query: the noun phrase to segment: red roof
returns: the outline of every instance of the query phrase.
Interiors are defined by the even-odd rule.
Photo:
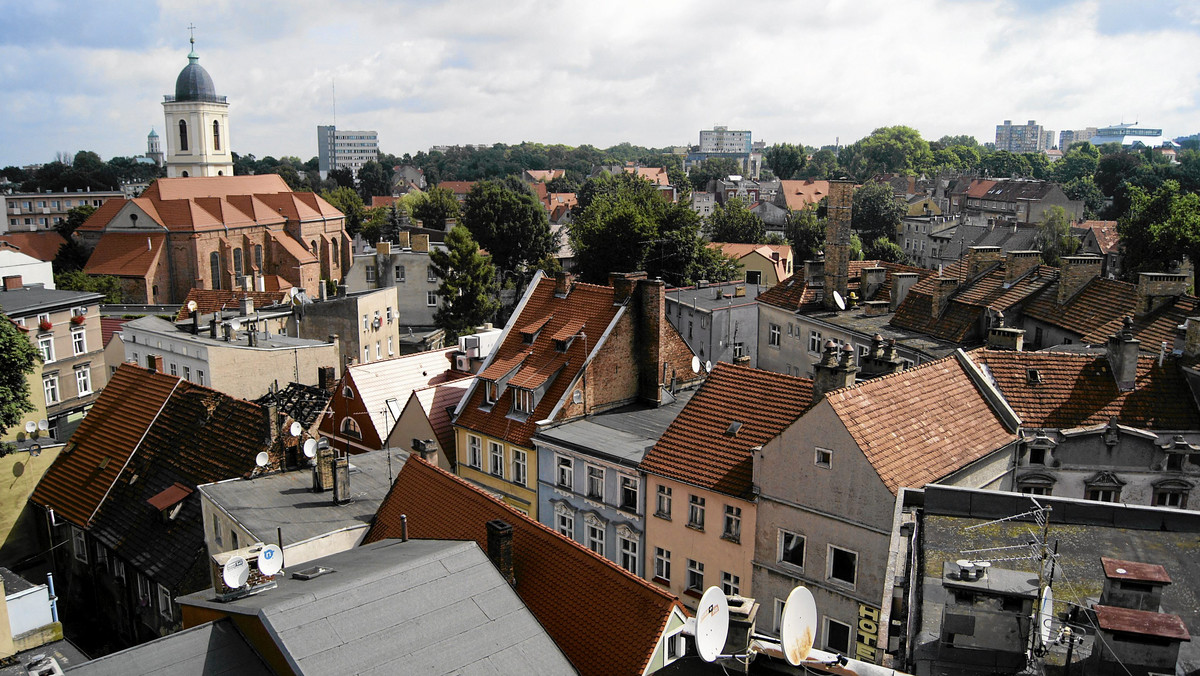
[[[119,331],[125,322],[129,321],[128,319],[115,317],[107,317],[101,316],[102,344],[106,348],[114,334]]]
[[[11,232],[0,236],[0,241],[10,244],[22,253],[42,261],[49,262],[55,259],[60,248],[65,242],[64,238],[56,231],[37,231],[35,232]]]
[[[681,605],[676,598],[458,478],[413,456],[406,462],[376,514],[364,543],[401,536],[401,515],[407,515],[409,537],[427,539],[473,540],[487,552],[487,521],[498,519],[513,525],[512,550],[516,593],[582,675],[639,674],[645,670],[671,615]]]
[[[780,191],[784,197],[787,208],[796,211],[815,205],[829,194],[830,181],[826,180],[780,180]]]
[[[176,321],[188,320],[192,315],[188,309],[189,303],[193,301],[197,303],[197,312],[201,315],[211,314],[223,308],[232,309],[237,309],[242,298],[248,297],[253,300],[255,308],[262,308],[281,304],[287,302],[289,294],[288,290],[256,292],[237,289],[228,290],[200,289],[192,288],[188,293],[176,316]]]
[[[165,235],[160,232],[147,234],[123,233],[107,233],[101,238],[89,258],[83,272],[94,275],[108,275],[132,277],[144,277],[152,273],[162,251]]]
[[[1178,615],[1094,604],[1094,608],[1100,628],[1109,631],[1127,633],[1186,641],[1190,641],[1190,635],[1184,621]]]
[[[1078,227],[1091,230],[1096,240],[1101,253],[1110,253],[1119,251],[1120,238],[1116,221],[1087,220],[1080,223]]]
[[[160,511],[167,509],[177,504],[189,495],[194,492],[194,489],[178,482],[176,482],[147,500],[148,504]]]
[[[1101,561],[1106,577],[1110,579],[1127,580],[1168,584],[1172,582],[1164,567],[1157,564],[1120,560],[1102,556]]]
[[[1193,296],[1184,295],[1168,300],[1166,305],[1150,314],[1138,316],[1137,288],[1134,284],[1101,278],[1094,278],[1063,305],[1057,303],[1057,285],[1050,286],[1047,291],[1031,301],[1024,310],[1024,315],[1080,335],[1083,343],[1101,344],[1120,329],[1126,316],[1134,317],[1133,336],[1142,342],[1141,350],[1156,352],[1163,341],[1173,345],[1177,327],[1190,317],[1200,314],[1200,300]]]
[[[642,460],[640,467],[644,471],[738,497],[749,497],[752,492],[753,448],[761,446],[777,436],[803,413],[812,403],[812,380],[726,363],[718,363],[708,378]]]

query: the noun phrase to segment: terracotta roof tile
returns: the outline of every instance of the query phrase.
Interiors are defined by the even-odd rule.
[[[829,194],[829,181],[825,180],[780,180],[780,192],[784,197],[787,208],[796,211],[815,205]]]
[[[1119,251],[1120,239],[1116,221],[1087,220],[1079,223],[1078,228],[1090,229],[1095,237],[1101,253],[1110,253]]]
[[[400,515],[407,515],[409,537],[428,539],[473,540],[487,552],[486,522],[497,518],[513,525],[513,562],[517,594],[580,673],[584,676],[643,673],[674,609],[683,609],[676,598],[513,509],[458,478],[414,457],[405,463],[378,511],[365,543],[401,536]]]
[[[955,356],[951,355],[915,368],[869,380],[857,385],[827,393],[826,398],[887,488],[895,495],[903,487],[919,488],[975,461],[1016,439],[1016,435],[1008,430]]]
[[[129,201],[125,199],[115,198],[107,200],[99,207],[93,213],[84,223],[77,228],[77,231],[101,231],[108,222],[112,220]]]
[[[188,200],[200,197],[227,197],[231,195],[290,192],[290,189],[281,177],[275,174],[263,174],[248,176],[200,177],[182,178],[161,178],[152,183],[141,196],[161,200]]]
[[[162,511],[177,504],[193,492],[195,489],[175,481],[175,483],[158,493],[148,499],[146,502],[156,509]]]
[[[1097,620],[1101,629],[1109,631],[1128,633],[1171,639],[1190,641],[1190,635],[1182,618],[1178,615],[1095,604],[1092,608],[1096,611]]]
[[[1140,581],[1170,584],[1172,581],[1163,565],[1122,560],[1101,556],[1101,561],[1105,576],[1111,579]]]
[[[151,234],[117,233],[108,233],[101,237],[84,268],[84,272],[94,275],[107,275],[144,277],[153,272],[154,266],[160,257],[166,236],[160,232]]]
[[[1193,296],[1180,296],[1170,301],[1163,307],[1148,315],[1137,316],[1137,289],[1134,284],[1101,278],[1094,278],[1063,305],[1057,303],[1057,284],[1048,288],[1047,292],[1030,302],[1023,311],[1026,316],[1080,335],[1082,342],[1089,344],[1101,344],[1120,329],[1125,316],[1134,317],[1134,336],[1142,343],[1141,350],[1156,352],[1161,342],[1173,343],[1177,327],[1189,317],[1200,314],[1200,300]]]
[[[640,468],[644,471],[738,497],[748,497],[752,491],[752,448],[763,445],[777,436],[806,410],[812,402],[812,380],[725,363],[718,363],[708,378],[642,460]],[[740,424],[735,434],[728,433],[734,423]]]
[[[107,347],[113,336],[116,332],[120,331],[123,324],[129,320],[124,318],[114,317],[107,317],[101,316],[102,341],[102,345]]]
[[[42,261],[47,262],[53,261],[57,256],[59,249],[66,242],[58,232],[52,231],[38,231],[36,232],[10,232],[0,236],[0,242],[4,242],[14,247],[20,252]]]
[[[263,308],[287,303],[289,294],[286,290],[282,291],[268,291],[260,292],[235,289],[229,290],[197,289],[193,287],[188,293],[176,317],[176,321],[182,321],[190,318],[191,314],[188,308],[189,303],[193,301],[197,303],[197,312],[201,315],[211,314],[224,308],[229,309],[238,309],[241,298],[248,297],[253,300],[255,308]]]
[[[1148,355],[1139,358],[1135,389],[1123,393],[1116,387],[1106,355],[1100,354],[981,350],[971,351],[971,359],[986,366],[1006,400],[1028,428],[1070,428],[1104,424],[1115,416],[1120,423],[1145,429],[1172,430],[1200,430],[1200,414],[1185,377],[1173,360],[1168,360],[1160,367],[1156,358]],[[1031,384],[1029,374],[1030,369],[1038,371],[1038,381]]]

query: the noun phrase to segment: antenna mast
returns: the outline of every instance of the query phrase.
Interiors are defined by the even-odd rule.
[[[336,130],[336,84],[335,80],[331,81],[332,105],[333,121],[333,125]]]

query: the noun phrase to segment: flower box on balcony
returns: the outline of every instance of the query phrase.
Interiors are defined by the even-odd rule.
[[[71,318],[71,323],[77,325],[83,324],[86,318],[85,316],[80,314],[81,315],[73,315]]]
[[[53,326],[51,322],[47,320],[42,320],[44,321],[39,322],[39,328],[43,331],[47,331],[51,330]]]

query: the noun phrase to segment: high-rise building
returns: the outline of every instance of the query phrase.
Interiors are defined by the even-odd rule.
[[[317,127],[319,172],[322,179],[327,178],[329,170],[349,168],[355,175],[365,162],[379,160],[377,131],[360,131],[338,130],[332,125],[320,125]]]
[[[1136,123],[1122,123],[1098,129],[1090,141],[1094,145],[1100,145],[1106,143],[1119,143],[1125,146],[1137,146],[1156,147],[1161,145],[1163,140],[1162,129],[1141,128]]]
[[[199,58],[194,48],[194,38],[190,38],[192,49],[188,56],[189,63],[180,73],[176,82],[175,95],[165,95],[163,104],[166,121],[167,152],[166,161],[168,177],[233,176],[233,165],[228,124],[228,104],[226,96],[217,96],[211,75],[197,62]]]
[[[699,153],[752,153],[752,132],[744,130],[731,131],[725,126],[714,126],[713,130],[701,130],[699,137]]]
[[[1090,141],[1092,137],[1096,136],[1098,131],[1096,127],[1086,127],[1086,128],[1075,130],[1065,130],[1059,133],[1059,143],[1058,148],[1065,153],[1073,143]]]
[[[1017,153],[1028,153],[1043,152],[1052,148],[1054,136],[1052,132],[1037,124],[1035,120],[1029,120],[1027,125],[1013,125],[1011,120],[1005,120],[1003,124],[996,127],[996,149]]]

